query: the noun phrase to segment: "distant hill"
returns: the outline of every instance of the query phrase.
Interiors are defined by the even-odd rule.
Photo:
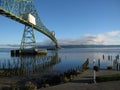
[[[61,45],[62,48],[98,48],[109,47],[107,48],[112,47],[120,47],[120,45]]]
[[[60,45],[61,48],[99,48],[108,47],[106,48],[113,47],[120,47],[120,45]],[[47,49],[51,48],[55,48],[52,46],[37,46],[40,48],[49,48]]]
[[[0,48],[19,48],[20,46],[21,45],[17,45],[13,44],[15,45],[9,44],[0,44]]]

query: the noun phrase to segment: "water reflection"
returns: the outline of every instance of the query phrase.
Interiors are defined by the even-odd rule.
[[[3,69],[3,73],[4,73],[9,76],[15,76],[19,75],[26,76],[37,75],[41,75],[45,73],[51,73],[54,68],[55,65],[61,62],[61,60],[58,55],[58,52],[57,51],[53,51],[51,52],[47,55],[22,55],[15,57],[11,57],[11,59],[7,60],[1,60],[0,63],[0,67],[2,71]]]
[[[46,56],[36,55],[32,55],[22,56],[12,57],[8,54],[10,54],[7,50],[6,54],[5,52],[1,52],[0,55],[0,68],[0,73],[6,72],[8,74],[7,72],[10,72],[12,76],[13,75],[26,75],[31,76],[31,75],[35,76],[39,75],[37,76],[47,73],[61,73],[71,69],[74,69],[79,66],[80,68],[83,63],[84,63],[87,58],[89,59],[89,67],[92,68],[93,68],[93,59],[97,60],[96,61],[96,65],[100,66],[101,69],[105,69],[109,66],[111,66],[114,68],[112,69],[117,69],[120,65],[120,58],[117,58],[117,61],[115,61],[116,59],[116,55],[119,55],[120,57],[120,51],[119,49],[115,52],[116,49],[110,48],[112,49],[103,48],[97,49],[99,48],[70,48],[68,49],[62,49],[58,51],[48,51],[48,54]],[[6,69],[3,71],[1,71],[2,69]]]

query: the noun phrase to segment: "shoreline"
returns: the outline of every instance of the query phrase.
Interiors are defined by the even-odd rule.
[[[120,83],[120,81],[111,81],[98,83],[96,84],[93,83],[93,70],[89,69],[85,71],[81,74],[80,74],[73,79],[72,81],[65,83],[53,86],[49,86],[45,88],[36,89],[39,90],[57,90],[55,89],[62,90],[66,90],[67,87],[69,90],[75,90],[75,89],[72,88],[77,88],[76,90],[80,90],[81,87],[82,89],[81,90],[97,90],[93,88],[92,87],[92,86],[96,88],[98,87],[96,86],[100,86],[101,88],[105,87],[105,88],[108,86],[103,86],[109,84],[111,85],[112,83],[113,82],[113,84],[118,85],[116,84]],[[3,77],[1,78],[0,76],[0,90],[3,88],[1,87],[9,87],[9,86],[12,82],[13,84],[17,82],[19,80],[23,79],[25,78],[13,77]],[[99,70],[101,71],[97,72],[96,73],[97,76],[106,75],[120,74],[120,71],[112,70]],[[89,89],[84,89],[87,88],[90,87]],[[111,90],[115,90],[113,89],[108,89]],[[120,88],[120,86],[116,86],[118,87]],[[116,90],[117,90],[119,89],[114,89]],[[114,88],[114,86],[112,87]]]

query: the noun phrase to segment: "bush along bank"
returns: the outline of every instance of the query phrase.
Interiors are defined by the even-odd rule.
[[[88,67],[89,63],[89,59],[87,59],[80,68],[80,66],[76,67],[78,68],[68,70],[62,73],[54,75],[45,75],[41,77],[31,78],[30,79],[28,78],[25,79],[17,82],[16,85],[11,85],[10,88],[15,88],[15,90],[35,90],[40,88],[52,86],[60,84],[69,82],[73,80],[75,76],[76,77],[78,75],[79,75],[84,71],[90,67]]]

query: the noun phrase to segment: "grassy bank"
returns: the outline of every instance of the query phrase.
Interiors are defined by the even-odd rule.
[[[104,82],[111,81],[115,81],[120,80],[120,74],[115,74],[111,75],[104,75],[96,77],[96,81],[99,82]]]
[[[37,77],[31,78],[33,77],[27,78],[26,78],[17,82],[16,84],[10,85],[11,86],[6,89],[13,90],[35,90],[40,88],[52,86],[68,82],[74,79],[75,76],[76,78],[76,76],[81,74],[81,73],[87,69],[88,69],[89,61],[89,59],[87,59],[80,68],[80,66],[79,66],[73,69],[68,70],[62,73],[54,75],[46,75],[42,77]],[[1,77],[5,76],[4,75],[6,76],[4,73],[6,70],[0,70],[1,72]],[[9,70],[11,73],[18,71],[16,70]],[[10,75],[6,75],[8,76]]]

